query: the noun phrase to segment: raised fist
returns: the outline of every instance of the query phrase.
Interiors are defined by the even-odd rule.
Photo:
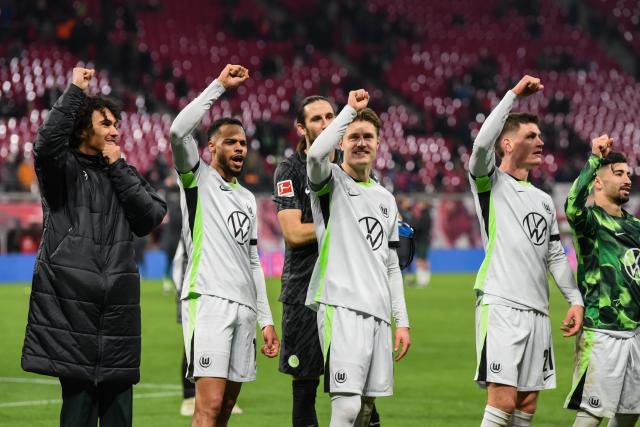
[[[596,138],[591,141],[592,149],[592,154],[599,157],[603,158],[607,156],[611,150],[611,146],[613,145],[613,139],[606,134],[605,134]]]
[[[238,87],[245,81],[249,78],[249,73],[248,69],[240,65],[227,64],[220,74],[217,79],[226,89]]]
[[[89,69],[78,67],[74,67],[72,71],[72,83],[80,88],[80,89],[85,90],[88,88],[89,82],[95,74],[95,69]]]
[[[363,89],[358,89],[360,90],[350,91],[348,97],[348,105],[355,109],[358,112],[367,107],[369,99],[369,95],[367,91]]]
[[[525,75],[516,85],[512,90],[517,96],[525,97],[534,94],[539,91],[543,91],[544,87],[541,83],[540,79],[527,75]]]

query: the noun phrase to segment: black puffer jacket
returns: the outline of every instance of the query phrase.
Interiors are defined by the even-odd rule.
[[[138,383],[141,350],[140,281],[134,254],[132,232],[139,236],[148,234],[161,222],[166,211],[166,204],[137,172],[121,158],[109,166],[101,156],[89,156],[68,148],[75,116],[85,95],[76,85],[70,85],[54,106],[38,134],[34,149],[36,171],[41,191],[44,217],[44,233],[35,264],[26,333],[22,356],[22,367],[27,371],[60,377],[88,380],[97,383],[108,381]]]

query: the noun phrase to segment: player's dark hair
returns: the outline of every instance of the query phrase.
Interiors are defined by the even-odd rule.
[[[506,120],[503,128],[500,134],[495,143],[495,150],[498,156],[501,158],[504,156],[504,151],[501,145],[501,141],[504,135],[510,132],[515,131],[519,129],[521,125],[526,124],[532,123],[537,125],[539,122],[538,116],[530,113],[524,112],[517,112],[509,114]]]
[[[606,166],[611,165],[618,163],[627,163],[627,160],[624,154],[617,152],[611,151],[603,160],[601,164],[601,168]]]
[[[239,126],[244,129],[242,122],[238,119],[230,117],[223,117],[216,120],[211,124],[207,130],[207,142],[212,138],[212,136],[216,134],[222,126],[227,125],[234,125]]]
[[[318,101],[323,101],[327,102],[331,106],[335,114],[335,109],[333,105],[330,100],[323,96],[319,95],[314,95],[306,97],[302,100],[296,112],[296,122],[304,127],[306,116],[305,107],[308,105]],[[296,152],[303,152],[306,148],[306,141],[303,135],[296,148]]]
[[[69,144],[70,148],[78,148],[87,137],[93,133],[92,115],[94,111],[99,111],[101,114],[106,115],[105,110],[110,110],[118,123],[121,118],[121,107],[114,100],[100,96],[86,96],[82,102],[76,116]]]
[[[380,132],[381,121],[379,117],[372,109],[368,108],[364,108],[358,112],[355,118],[354,118],[353,122],[361,121],[365,121],[370,123],[374,126],[376,131],[376,135],[379,136]]]

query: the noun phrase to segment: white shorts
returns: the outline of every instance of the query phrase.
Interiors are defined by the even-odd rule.
[[[334,393],[352,393],[365,396],[389,396],[393,394],[393,354],[391,332],[391,325],[373,316],[342,307],[320,304],[317,316],[319,333],[325,364],[324,378],[325,382],[325,392]]]
[[[586,329],[581,332],[576,341],[575,363],[572,389],[565,402],[565,408],[576,409],[581,409],[598,417],[610,418],[617,414],[640,414],[640,331],[634,336],[625,337],[612,335],[594,330]]]
[[[477,366],[475,381],[483,388],[489,383],[503,384],[515,387],[520,391],[536,391],[556,388],[555,367],[549,317],[534,310],[522,310],[502,305],[486,304],[479,304],[476,309],[476,336]]]
[[[184,343],[188,364],[186,377],[192,381],[198,377],[209,377],[226,378],[231,381],[238,382],[254,381],[256,377],[256,350],[255,346],[257,314],[250,307],[229,300],[208,295],[201,295],[195,298],[183,300],[182,307],[182,312]]]

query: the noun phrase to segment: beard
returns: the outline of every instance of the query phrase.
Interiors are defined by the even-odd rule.
[[[242,173],[244,166],[244,161],[241,166],[240,169],[236,169],[231,166],[230,161],[229,159],[219,159],[219,163],[222,167],[225,172],[226,175],[235,177],[239,177]]]

